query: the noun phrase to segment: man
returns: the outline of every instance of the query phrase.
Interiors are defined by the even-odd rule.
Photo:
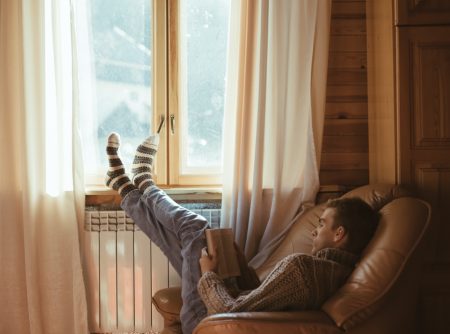
[[[228,287],[220,279],[215,272],[217,264],[215,259],[203,255],[200,261],[202,273],[198,286],[200,294],[210,314],[226,312],[279,310],[294,309],[298,310],[309,309],[319,309],[323,302],[335,292],[345,281],[353,269],[359,255],[371,238],[376,228],[378,220],[378,215],[370,206],[357,197],[330,201],[320,218],[318,227],[312,232],[313,238],[312,256],[305,254],[291,254],[280,261],[262,283],[258,281],[255,274],[251,274],[252,270],[241,260],[241,270],[246,278],[250,278],[254,282],[246,285],[250,291],[241,292],[235,297]]]
[[[312,255],[302,254],[292,254],[281,260],[263,282],[259,281],[253,269],[248,266],[242,254],[238,251],[241,270],[241,276],[236,279],[236,284],[231,284],[220,279],[216,273],[217,259],[207,254],[204,232],[208,225],[204,218],[178,205],[162,191],[156,187],[152,179],[153,160],[157,150],[159,138],[155,136],[148,137],[137,149],[132,168],[133,179],[129,180],[118,154],[120,140],[118,135],[113,133],[108,138],[107,150],[109,165],[106,184],[119,192],[122,198],[121,206],[147,236],[162,250],[182,279],[182,296],[183,304],[180,315],[184,334],[191,333],[197,324],[208,314],[224,312],[282,310],[289,309],[317,309],[333,293],[341,286],[353,269],[360,253],[371,238],[376,228],[378,216],[364,201],[355,198],[331,201],[320,218],[318,227],[312,232],[313,240]]]

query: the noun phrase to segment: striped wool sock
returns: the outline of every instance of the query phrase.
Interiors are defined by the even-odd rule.
[[[108,138],[106,150],[108,156],[109,166],[106,178],[106,185],[111,188],[117,191],[123,199],[128,193],[136,188],[132,183],[127,175],[126,175],[124,166],[118,154],[118,150],[120,145],[120,136],[115,133],[111,133]]]
[[[134,185],[139,188],[140,191],[143,192],[150,186],[154,184],[152,177],[153,168],[153,164],[154,158],[158,148],[159,140],[159,135],[157,134],[147,138],[142,144],[138,146],[134,159],[132,167],[133,181]]]

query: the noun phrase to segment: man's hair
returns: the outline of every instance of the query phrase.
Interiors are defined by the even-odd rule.
[[[348,241],[346,245],[347,250],[358,254],[362,252],[373,236],[378,224],[380,214],[360,198],[354,197],[352,198],[333,199],[327,202],[327,208],[335,208],[334,227],[343,226],[348,236]]]

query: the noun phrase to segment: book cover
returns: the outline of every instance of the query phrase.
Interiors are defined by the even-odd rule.
[[[234,246],[234,236],[231,228],[223,228],[221,229],[207,229],[205,232],[207,244],[209,254],[214,255],[215,250],[217,253],[218,263],[218,267],[217,274],[222,278],[234,277],[240,275],[240,270],[236,252]]]

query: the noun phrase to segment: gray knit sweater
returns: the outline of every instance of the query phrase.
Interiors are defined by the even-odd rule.
[[[228,312],[253,311],[271,311],[291,309],[300,310],[306,309],[310,310],[320,308],[324,301],[334,293],[345,281],[353,269],[358,257],[353,254],[339,249],[330,248],[319,251],[315,256],[304,254],[291,254],[280,261],[262,283],[256,289],[248,291],[242,291],[237,294],[232,287],[228,285],[213,272],[204,273],[198,283],[198,291],[208,310],[208,314]]]

